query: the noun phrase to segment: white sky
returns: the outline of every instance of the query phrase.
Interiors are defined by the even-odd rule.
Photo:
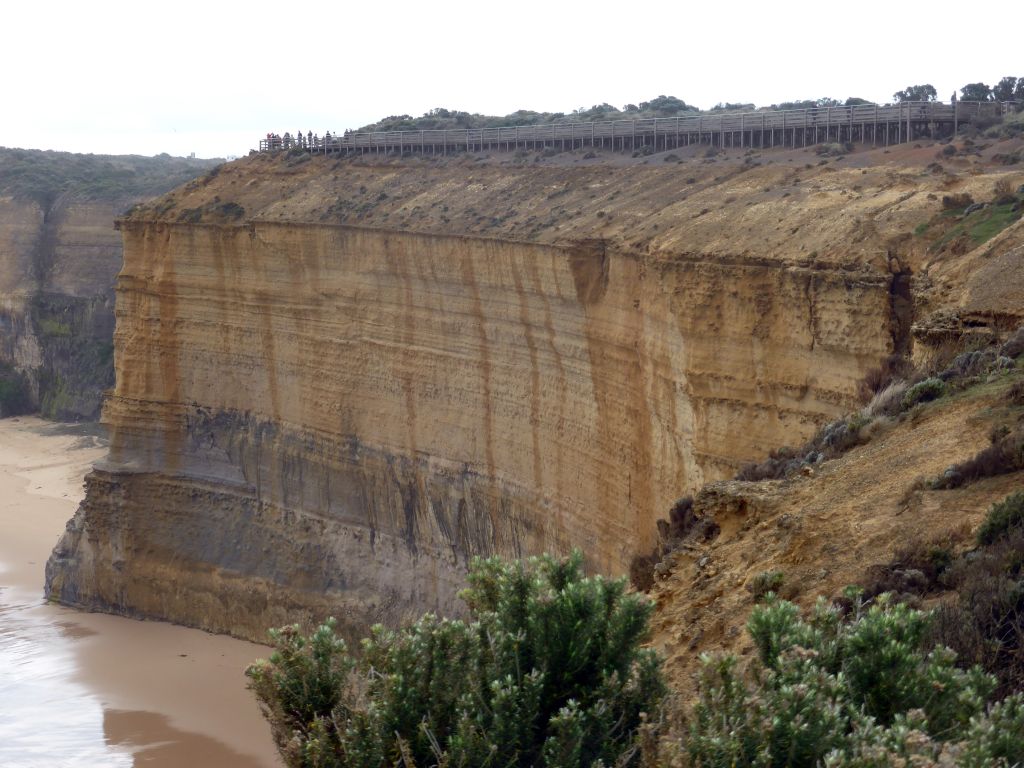
[[[118,154],[243,155],[269,131],[344,131],[392,114],[419,115],[435,107],[503,115],[520,108],[564,112],[606,101],[618,107],[667,93],[704,109],[723,101],[763,104],[807,98],[857,96],[882,103],[908,84],[933,83],[943,100],[969,81],[993,85],[1004,75],[1024,76],[1024,57],[1012,34],[1023,14],[1016,0],[995,0],[977,8],[940,0],[855,3],[768,1],[579,2],[522,0],[518,2],[369,0],[277,2],[113,0],[35,3],[4,2],[0,33],[0,146]],[[518,10],[493,13],[493,6]]]

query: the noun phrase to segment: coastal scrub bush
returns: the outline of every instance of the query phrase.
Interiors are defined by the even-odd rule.
[[[1000,354],[1012,359],[1024,354],[1024,325],[1022,325],[1010,336],[1000,349]]]
[[[812,439],[799,448],[788,446],[772,450],[767,458],[758,463],[744,463],[736,474],[735,479],[745,481],[777,480],[791,476],[805,466],[817,464],[824,460],[836,457],[869,440],[869,428],[874,421],[873,416],[865,412],[859,412],[823,425]]]
[[[943,581],[954,561],[956,547],[967,535],[967,529],[958,529],[923,538],[912,537],[897,547],[890,562],[886,564],[869,566],[863,585],[862,599],[869,599],[886,592],[895,593],[901,598],[911,595],[923,595],[944,588]]]
[[[999,539],[1005,537],[1010,530],[1016,527],[1024,527],[1024,492],[1015,492],[991,507],[977,533],[977,540],[979,545],[983,546],[992,544]]]
[[[993,187],[993,199],[996,204],[1012,204],[1016,202],[1017,198],[1013,185],[1008,178],[1004,177],[997,180]]]
[[[704,657],[698,679],[699,692],[686,744],[690,765],[696,768],[851,766],[886,766],[930,764],[949,746],[971,758],[962,764],[976,766],[1010,766],[1024,758],[1022,698],[1016,695],[988,709],[986,705],[997,681],[977,667],[965,670],[955,666],[955,653],[944,647],[928,647],[929,614],[881,598],[869,607],[856,598],[848,615],[821,599],[806,620],[792,603],[771,599],[753,610],[747,627],[760,657],[745,674],[734,656]]]
[[[946,392],[946,384],[939,378],[932,377],[917,383],[907,389],[901,400],[901,406],[903,410],[908,410],[917,404],[929,402],[937,399],[943,396]]]
[[[942,208],[949,211],[961,211],[974,204],[974,198],[968,193],[956,193],[949,195],[942,196]]]
[[[652,589],[655,583],[655,569],[662,557],[660,548],[646,554],[637,554],[632,557],[629,566],[629,582],[636,591],[647,593]]]
[[[358,658],[351,655],[329,621],[306,638],[294,626],[273,632],[274,654],[247,669],[250,684],[271,724],[279,748],[288,766],[388,766],[392,765],[549,766],[636,765],[638,732],[648,712],[654,714],[665,691],[656,654],[639,646],[646,637],[651,604],[641,596],[627,594],[624,581],[582,577],[579,552],[562,561],[546,557],[523,563],[475,559],[470,569],[468,589],[462,594],[469,608],[469,621],[441,619],[429,614],[397,632],[376,626]]]
[[[931,486],[936,489],[952,489],[974,482],[983,478],[1007,474],[1024,468],[1024,429],[1018,428],[1010,432],[998,431],[992,433],[993,443],[980,451],[974,456],[949,468]]]
[[[964,768],[987,768],[991,766],[1020,766],[1024,758],[1024,697],[1018,694],[1010,696],[993,706],[986,717],[977,716],[972,720],[960,759],[960,765]]]
[[[861,383],[861,394],[866,399],[882,391],[895,381],[907,377],[911,371],[911,366],[909,361],[905,356],[893,354],[885,358],[879,366],[868,371]]]
[[[957,603],[945,605],[935,628],[936,640],[954,649],[961,657],[981,664],[999,680],[999,693],[1006,694],[1024,691],[1024,552],[1024,526],[1011,526],[999,539],[958,559],[951,568],[945,579],[958,593]]]
[[[758,602],[764,599],[771,594],[778,593],[784,582],[784,575],[782,571],[776,570],[762,572],[756,575],[750,583],[749,588],[755,601]]]
[[[227,202],[219,205],[218,209],[221,214],[229,218],[239,219],[245,215],[245,208],[236,202]]]
[[[861,411],[862,416],[873,418],[879,416],[895,416],[899,414],[903,397],[909,386],[908,382],[901,380],[891,382],[871,397],[870,401]]]
[[[1008,389],[1006,399],[1011,405],[1020,406],[1024,406],[1024,379],[1018,381]]]

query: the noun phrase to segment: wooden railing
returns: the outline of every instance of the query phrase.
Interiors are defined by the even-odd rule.
[[[883,106],[873,104],[790,110],[767,110],[739,113],[707,113],[691,116],[587,122],[567,122],[507,127],[382,131],[320,136],[270,136],[260,141],[260,152],[297,148],[316,153],[345,152],[437,152],[484,149],[607,147],[618,149],[635,149],[642,146],[666,149],[699,142],[719,146],[804,146],[825,141],[862,141],[899,143],[951,130],[982,118],[996,117],[1021,105],[995,102],[905,102]]]

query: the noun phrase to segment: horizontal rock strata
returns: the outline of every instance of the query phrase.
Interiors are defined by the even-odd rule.
[[[126,261],[117,285],[116,388],[104,412],[113,437],[110,457],[90,476],[88,495],[48,567],[48,591],[63,602],[129,614],[159,617],[257,639],[270,625],[337,613],[352,635],[376,621],[395,622],[428,609],[451,612],[468,558],[494,553],[517,556],[581,546],[592,569],[621,574],[634,553],[652,546],[655,524],[675,498],[815,426],[850,405],[860,376],[892,349],[893,274],[884,270],[776,261],[739,254],[661,256],[638,253],[598,239],[545,243],[313,223],[190,224],[135,218],[122,223]]]

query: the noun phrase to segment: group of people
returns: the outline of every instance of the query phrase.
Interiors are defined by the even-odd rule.
[[[271,150],[285,150],[293,148],[308,149],[318,149],[328,145],[332,137],[329,130],[322,139],[311,131],[307,131],[305,135],[300,131],[293,135],[287,132],[281,135],[269,131],[266,136],[266,149]]]

